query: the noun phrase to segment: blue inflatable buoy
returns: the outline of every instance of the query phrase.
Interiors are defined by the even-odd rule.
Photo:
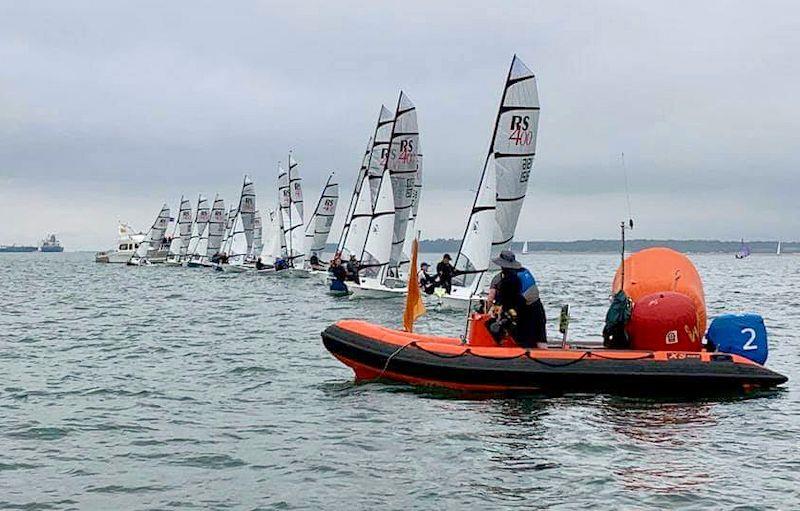
[[[721,352],[740,355],[762,365],[766,362],[768,355],[768,342],[767,333],[763,318],[757,314],[725,314],[714,319],[711,324],[706,335],[711,347]]]

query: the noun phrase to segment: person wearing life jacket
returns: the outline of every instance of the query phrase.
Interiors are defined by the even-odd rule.
[[[285,259],[281,257],[277,257],[274,263],[274,267],[276,271],[287,269],[289,265]]]
[[[427,262],[422,262],[420,266],[417,276],[420,288],[424,292],[429,295],[434,293],[435,285],[435,278],[428,273],[429,265]]]
[[[487,299],[488,304],[492,307],[496,325],[507,332],[519,346],[530,348],[547,348],[546,324],[545,311],[540,299],[537,283],[532,273],[518,262],[513,252],[504,249],[492,262],[501,268],[501,272],[495,276],[491,282]]]
[[[329,267],[329,271],[333,278],[330,287],[330,291],[348,291],[345,281],[347,278],[347,271],[342,263],[340,258],[336,257],[331,263]]]

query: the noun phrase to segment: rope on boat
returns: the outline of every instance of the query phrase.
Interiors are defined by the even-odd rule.
[[[578,358],[562,363],[556,363],[548,362],[543,359],[534,357],[531,350],[526,350],[517,355],[501,357],[482,355],[474,352],[468,347],[458,354],[446,354],[426,349],[418,344],[416,340],[412,340],[398,348],[388,356],[383,367],[377,378],[382,378],[387,370],[392,359],[399,354],[406,348],[410,346],[437,357],[448,359],[458,358],[467,355],[472,355],[479,358],[494,360],[512,360],[518,358],[525,358],[542,365],[555,368],[566,367],[593,357],[608,360],[634,361],[654,358],[654,353],[646,353],[639,357],[616,357],[603,355],[590,351],[584,351]]]
[[[388,356],[382,369],[379,374],[377,378],[379,379],[383,377],[388,368],[389,364],[391,360],[408,346],[416,346],[416,342],[417,341],[413,340],[401,346]]]

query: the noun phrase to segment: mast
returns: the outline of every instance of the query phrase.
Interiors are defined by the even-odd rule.
[[[357,174],[350,200],[344,224],[337,246],[336,252],[339,253],[343,250],[349,230],[353,214],[354,214],[357,197],[361,192],[364,181],[367,177],[368,168],[367,165],[369,155],[370,155],[373,138],[370,136],[362,161],[360,168]]]

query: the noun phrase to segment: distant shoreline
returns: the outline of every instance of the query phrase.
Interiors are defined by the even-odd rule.
[[[652,247],[667,247],[684,253],[705,254],[733,254],[741,249],[741,241],[699,240],[681,240],[633,239],[626,241],[626,252],[633,252]],[[620,249],[620,240],[593,239],[591,240],[557,241],[527,241],[529,252],[548,253],[618,253]],[[423,239],[420,243],[420,251],[427,253],[443,253],[448,252],[454,255],[458,252],[461,240],[453,239]],[[746,243],[754,254],[775,254],[778,241],[751,241]],[[800,254],[800,242],[796,241],[788,242],[781,241],[782,254]],[[511,249],[516,252],[521,252],[524,241],[514,241]],[[335,249],[335,245],[329,243],[326,247],[326,253],[332,253]],[[96,250],[68,250],[65,252],[96,252]]]

